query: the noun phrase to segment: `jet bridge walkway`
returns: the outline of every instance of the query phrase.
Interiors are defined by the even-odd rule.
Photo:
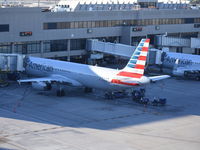
[[[91,40],[87,40],[87,50],[94,52],[94,51],[104,53],[111,54],[124,57],[129,58],[130,58],[132,54],[136,47],[128,45],[127,45],[116,43],[105,42],[99,41],[96,39],[89,39]]]
[[[20,71],[24,71],[23,62],[24,55],[16,54],[8,54],[0,53],[0,71],[3,72],[11,72]]]
[[[90,39],[88,40],[86,45],[87,45],[86,49],[91,52],[96,52],[109,54],[119,56],[123,58],[128,59],[132,56],[134,50],[137,47],[128,45],[116,43],[105,42],[99,41],[96,39]],[[150,50],[148,57],[148,61],[147,59],[148,64],[161,64],[161,51],[156,49],[150,49]]]

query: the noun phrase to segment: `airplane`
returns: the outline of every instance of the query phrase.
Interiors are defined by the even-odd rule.
[[[165,52],[164,55],[163,63],[163,67],[171,68],[173,69],[172,74],[176,76],[184,76],[184,73],[187,71],[199,72],[200,70],[200,56],[198,55],[187,54],[183,54],[172,52]]]
[[[31,82],[33,87],[40,89],[51,89],[51,84],[55,83],[58,85],[63,85],[61,84],[72,86],[81,87],[85,87],[86,91],[93,88],[111,92],[113,91],[122,90],[139,86],[160,80],[165,79],[171,77],[168,75],[164,75],[149,77],[144,76],[144,71],[148,52],[150,39],[142,39],[141,41],[133,53],[130,59],[125,67],[121,70],[107,68],[103,67],[95,66],[88,65],[62,61],[50,59],[40,58],[27,56],[24,61],[25,69],[27,74],[34,76],[36,76],[36,78],[18,80],[18,83]],[[64,91],[61,87],[57,91],[57,96],[64,96]]]

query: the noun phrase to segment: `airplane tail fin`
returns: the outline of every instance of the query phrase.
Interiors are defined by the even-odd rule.
[[[150,39],[142,39],[139,44],[135,50],[128,63],[125,67],[124,69],[120,70],[120,72],[116,75],[119,76],[129,77],[136,78],[141,78],[143,76],[146,62],[147,58],[147,56],[149,48]]]

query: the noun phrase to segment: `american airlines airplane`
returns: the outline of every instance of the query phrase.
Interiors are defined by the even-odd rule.
[[[44,89],[48,89],[54,83],[61,85],[61,84],[74,86],[81,87],[101,89],[107,91],[113,91],[131,88],[149,83],[152,81],[162,80],[171,77],[167,75],[156,76],[152,77],[148,77],[144,76],[144,72],[149,46],[150,39],[142,39],[138,46],[135,50],[128,63],[123,70],[119,70],[102,67],[88,65],[69,62],[60,61],[56,60],[32,57],[26,57],[24,61],[25,67],[27,74],[32,75],[37,77],[35,78],[20,80],[18,80],[19,83],[26,82],[31,82],[33,87]],[[57,95],[64,92],[62,88],[57,91]]]
[[[172,68],[173,68],[173,75],[178,76],[184,76],[184,72],[187,71],[200,71],[200,56],[198,55],[186,54],[171,52],[166,52],[164,56],[163,65],[163,67]]]

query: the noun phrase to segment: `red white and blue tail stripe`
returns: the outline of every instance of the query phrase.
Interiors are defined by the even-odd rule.
[[[135,50],[128,63],[125,68],[120,71],[117,75],[118,76],[128,77],[135,78],[141,78],[143,76],[148,52],[150,39],[142,39],[141,41]]]

